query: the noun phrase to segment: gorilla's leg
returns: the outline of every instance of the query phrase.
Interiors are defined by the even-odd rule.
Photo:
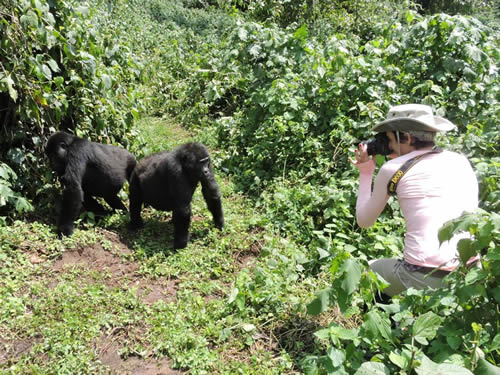
[[[91,196],[87,194],[84,194],[84,198],[83,205],[85,209],[86,210],[91,212],[98,216],[105,216],[111,213],[107,210],[100,204]]]
[[[189,229],[191,218],[191,209],[189,205],[184,207],[178,208],[173,210],[174,237],[174,249],[181,249],[186,247],[188,242],[189,234]]]
[[[222,206],[221,195],[218,185],[212,173],[211,172],[208,176],[201,181],[202,187],[202,193],[206,202],[207,206],[209,210],[212,214],[215,226],[219,229],[222,229],[224,225],[224,218]]]
[[[57,232],[59,239],[63,236],[72,236],[74,229],[74,221],[80,213],[84,195],[83,191],[80,184],[75,183],[67,184],[67,185],[63,193],[63,197],[61,211],[58,221],[57,226]]]
[[[113,195],[111,195],[104,197],[104,199],[113,209],[122,211],[127,212],[127,209],[119,197],[115,194]]]
[[[133,230],[138,229],[143,227],[143,222],[140,214],[142,207],[142,194],[139,181],[135,174],[133,174],[129,185],[129,198],[130,214],[130,218],[129,229]]]

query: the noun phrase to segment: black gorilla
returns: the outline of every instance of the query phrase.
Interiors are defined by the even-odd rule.
[[[140,215],[142,204],[147,204],[156,209],[173,212],[174,235],[174,248],[179,249],[187,246],[191,214],[191,199],[200,181],[202,186],[202,194],[211,213],[216,227],[222,229],[224,225],[224,218],[219,187],[212,172],[209,153],[204,145],[195,142],[182,145],[170,152],[162,152],[151,155],[139,161],[131,176],[129,193],[130,203],[130,214],[131,220],[129,228],[134,229],[142,227],[143,223]]]
[[[126,150],[115,146],[92,142],[64,132],[57,132],[50,137],[46,145],[45,151],[49,158],[51,167],[57,174],[61,183],[64,187],[62,207],[57,226],[58,235],[70,236],[74,229],[74,221],[80,211],[82,203],[86,210],[99,214],[107,212],[93,197],[102,197],[112,208],[126,211],[126,208],[117,195],[125,182],[130,176],[136,164],[136,157]]]

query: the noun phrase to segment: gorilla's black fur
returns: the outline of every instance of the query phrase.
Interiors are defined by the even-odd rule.
[[[202,186],[202,193],[208,208],[212,214],[215,226],[220,229],[224,227],[224,218],[219,187],[212,172],[209,154],[205,146],[199,143],[193,142],[182,145],[170,152],[162,152],[151,155],[139,161],[132,174],[130,182],[130,229],[136,229],[142,227],[143,223],[140,214],[143,203],[151,206],[156,209],[173,212],[174,235],[174,248],[178,249],[186,247],[188,240],[191,217],[191,199],[200,181]]]
[[[79,214],[82,204],[86,209],[100,215],[107,211],[92,197],[102,197],[112,208],[126,211],[126,208],[117,195],[124,184],[129,178],[136,164],[136,157],[126,150],[115,146],[91,142],[65,132],[57,132],[50,136],[45,147],[45,151],[49,158],[51,167],[57,174],[61,183],[64,187],[62,207],[57,226],[58,235],[70,236],[74,229],[74,220]]]

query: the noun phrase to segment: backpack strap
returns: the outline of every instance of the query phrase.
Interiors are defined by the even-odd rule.
[[[431,154],[441,153],[443,149],[435,148],[433,150],[422,154],[408,160],[397,170],[389,181],[387,187],[387,191],[389,195],[395,195],[398,184],[406,172],[425,156]]]

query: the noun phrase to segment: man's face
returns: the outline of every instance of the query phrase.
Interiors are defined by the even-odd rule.
[[[412,151],[413,151],[413,149],[410,145],[410,135],[407,133],[405,133],[406,137],[407,140],[403,142],[403,141],[398,142],[397,138],[396,137],[395,132],[391,131],[387,131],[386,134],[389,139],[389,148],[394,152],[388,156],[390,157],[388,158],[393,158],[402,155],[404,155]]]
[[[394,152],[388,157],[394,157],[393,155],[397,156],[400,155],[400,145],[397,140],[394,132],[391,131],[387,131],[386,134],[389,139],[389,148]]]

